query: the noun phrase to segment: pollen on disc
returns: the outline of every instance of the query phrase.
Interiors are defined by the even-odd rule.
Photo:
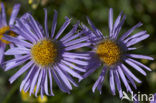
[[[9,26],[5,26],[1,28],[0,29],[0,38],[1,42],[6,43],[4,44],[9,44],[10,42],[6,40],[2,39],[4,33],[5,34],[6,34],[13,37],[17,36],[16,35],[13,31],[10,31],[10,27]],[[8,33],[6,33],[6,32],[7,32]]]
[[[116,43],[110,40],[106,40],[102,42],[97,45],[96,52],[100,59],[102,61],[108,66],[110,66],[116,63],[120,58],[120,49]]]
[[[45,39],[45,40],[40,41],[35,44],[31,49],[31,55],[36,64],[43,66],[48,66],[55,62],[57,55],[58,54],[57,51],[56,45],[53,41]]]

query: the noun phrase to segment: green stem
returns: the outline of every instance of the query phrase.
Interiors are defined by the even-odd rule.
[[[7,96],[6,97],[3,101],[2,103],[8,103],[10,99],[16,91],[18,88],[19,84],[17,82],[11,89]]]

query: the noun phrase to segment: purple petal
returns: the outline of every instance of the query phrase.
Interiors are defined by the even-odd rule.
[[[35,86],[37,81],[38,76],[39,76],[40,69],[40,68],[36,70],[38,71],[36,71],[32,80],[32,82],[30,88],[29,94],[31,97],[31,93],[35,92],[34,91]]]
[[[63,41],[67,39],[75,33],[79,25],[79,22],[77,22],[70,31],[71,32],[68,32],[63,38],[62,37],[60,41]]]
[[[63,44],[71,40],[76,39],[76,38],[81,36],[81,35],[86,33],[86,31],[82,31],[78,33],[72,36],[71,36],[65,40],[64,39]]]
[[[114,32],[119,24],[123,13],[122,11],[117,18],[114,24],[113,31]]]
[[[67,72],[62,70],[62,71],[68,79],[74,86],[78,87],[78,85]]]
[[[105,66],[102,70],[102,71],[99,77],[94,84],[92,88],[93,93],[94,93],[96,88],[97,88],[97,86],[102,85],[102,83],[104,80],[105,75],[106,71],[106,70]],[[98,89],[101,90],[101,89],[102,88]],[[102,92],[100,91],[99,91],[100,93]]]
[[[47,9],[44,8],[45,17],[44,22],[45,30],[46,36],[48,39],[49,35],[48,29],[47,18]]]
[[[124,72],[124,73],[129,80],[131,84],[132,84],[135,89],[137,89],[137,88],[134,81],[128,73],[123,70]]]
[[[40,68],[43,69],[43,73],[41,82],[40,87],[40,91],[41,97],[42,99],[45,92],[44,89],[45,91],[44,82],[45,84],[46,73],[46,69],[48,68]]]
[[[79,81],[83,79],[83,77],[79,74],[70,68],[65,65],[64,65],[60,63],[59,66],[61,67],[59,68],[69,73],[74,77],[78,78],[79,80]]]
[[[125,39],[127,37],[137,28],[143,25],[140,21],[139,23],[134,26],[125,33],[124,33],[120,39],[121,41]]]
[[[0,65],[3,61],[4,55],[4,51],[6,47],[6,44],[1,42],[0,40]]]
[[[16,47],[15,44],[11,43],[9,45],[10,49],[15,48]],[[21,56],[23,55],[14,55],[16,59],[17,58]],[[18,48],[19,47],[24,48],[24,47],[17,45]],[[22,39],[24,38],[19,38],[22,36],[16,38]]]
[[[119,65],[117,69],[122,81],[123,81],[124,84],[127,90],[127,91],[131,92],[132,91],[130,87],[124,74],[121,68],[120,67]]]
[[[89,39],[88,36],[83,36],[85,37],[82,37],[78,39],[65,43],[64,44],[65,46],[69,46],[74,45],[80,43]]]
[[[6,16],[4,4],[2,3],[1,2],[1,6],[2,16],[1,14],[2,18],[1,16],[2,20],[2,24],[3,26],[7,26]]]
[[[128,51],[134,50],[138,49],[135,47],[132,47],[128,48]]]
[[[90,25],[94,31],[97,37],[98,36],[102,36],[103,38],[103,34],[101,34],[101,33],[94,25],[88,17],[87,18],[89,26]]]
[[[35,42],[39,40],[38,36],[35,34],[36,33],[31,30],[34,29],[30,27],[28,23],[28,21],[24,20],[22,23],[22,20],[17,19],[16,22],[17,25],[18,23],[19,27],[17,26],[13,27],[13,30],[18,33],[19,31],[20,34],[18,35],[20,35],[33,42]],[[21,30],[21,34],[20,32]],[[16,31],[16,29],[17,29],[17,30]]]
[[[76,59],[70,58],[65,58],[64,56],[64,60],[74,63],[80,65],[88,65],[88,62],[86,61],[84,61]]]
[[[70,91],[66,89],[61,82],[53,69],[51,69],[52,73],[53,76],[55,81],[61,90],[61,91],[69,93],[68,92]]]
[[[29,40],[31,42],[35,42],[35,39],[31,37],[28,36],[30,35],[28,35],[20,29],[17,27],[15,26],[10,29],[17,34],[18,34],[23,37],[25,38],[23,39]]]
[[[22,82],[20,86],[20,90],[21,92],[26,82],[30,76],[32,72],[34,69],[35,65],[34,64],[30,70],[29,70],[24,79],[23,81],[22,79]]]
[[[146,35],[144,35],[138,38],[133,39],[126,44],[127,46],[128,47],[129,47],[142,41],[143,40],[147,39],[149,36],[147,33]]]
[[[30,19],[30,14],[29,13],[26,14],[29,16],[26,19],[23,20],[25,21],[27,27],[29,27],[29,28],[32,31],[32,33],[36,34],[34,36],[36,36],[37,38],[42,39],[44,38],[44,35],[45,33],[44,33],[44,30],[42,26],[38,21],[35,21],[35,19],[32,17],[34,19],[34,21],[36,24],[33,23],[33,21]],[[36,26],[35,26],[36,25]],[[38,31],[39,30],[39,31]]]
[[[85,78],[92,74],[93,72],[101,66],[101,61],[98,59],[93,56],[95,55],[93,55],[90,60],[89,62],[88,60],[89,63],[86,68],[87,68],[87,72],[82,76]]]
[[[26,93],[29,89],[30,87],[30,82],[31,80],[29,78],[28,80],[25,84],[23,89]]]
[[[138,71],[145,76],[146,76],[146,72],[139,67],[139,66],[132,62],[128,59],[126,59],[125,62]]]
[[[4,65],[8,63],[15,62],[19,62],[24,60],[25,59],[29,58],[30,60],[30,55],[23,55],[25,56],[20,56],[20,57],[9,60],[3,63]]]
[[[142,67],[149,71],[152,71],[150,68],[139,62],[133,59],[128,58],[130,59],[129,60],[141,67]]]
[[[89,69],[83,76],[85,78],[92,74],[97,68],[97,66],[90,68]]]
[[[102,93],[101,88],[102,90],[102,86],[104,79],[104,75],[101,79],[99,84],[101,84],[97,86],[97,88],[100,94]]]
[[[136,82],[141,83],[141,82],[129,69],[123,64],[121,64],[123,70],[133,78]]]
[[[63,32],[70,23],[71,19],[69,19],[67,18],[65,22],[60,29],[56,35],[55,39],[58,39]]]
[[[89,46],[90,46],[90,43],[78,43],[80,44],[76,44],[65,48],[66,51],[77,49],[82,47]]]
[[[9,25],[13,25],[18,13],[20,9],[21,4],[20,6],[20,4],[15,4],[13,8],[13,11],[12,11],[9,23]]]
[[[14,47],[16,48],[12,48],[6,51],[5,54],[6,55],[16,55],[25,54],[29,54],[30,52],[30,50],[26,48],[21,48],[23,47],[18,48]]]
[[[146,31],[141,31],[131,36],[124,40],[125,44],[126,43],[130,40],[134,38],[136,38],[145,34],[146,34]]]
[[[70,67],[71,67],[76,70],[82,72],[86,72],[86,70],[75,65],[71,63],[64,60],[61,60],[62,63]]]
[[[52,96],[54,96],[54,94],[52,88],[53,87],[52,83],[52,79],[51,70],[53,68],[50,68],[48,69],[49,75],[50,87],[50,91]]]
[[[65,52],[61,55],[64,57],[69,57],[75,59],[73,58],[78,59],[82,59],[86,60],[90,59],[89,55],[84,55],[79,53],[75,53]]]
[[[18,44],[29,48],[32,47],[32,43],[31,45],[29,42],[21,40],[18,39],[7,35],[2,35],[5,37],[2,37],[2,39],[12,42],[16,44]]]
[[[40,87],[43,74],[43,71],[45,70],[41,69],[41,72],[40,72],[38,80],[36,89],[35,94],[36,98],[37,97],[37,93],[38,93]]]
[[[26,57],[28,58],[21,59],[20,61],[16,62],[9,62],[6,64],[5,71],[7,71],[14,68],[15,67],[16,67],[22,64],[31,58]]]
[[[31,15],[28,15],[29,17],[30,22],[33,26],[36,32],[40,37],[41,38],[43,38],[43,35],[39,27],[39,26],[35,20]]]
[[[113,70],[110,70],[110,77],[109,75],[110,79],[110,84],[111,90],[113,95],[115,95],[115,88],[114,77]]]
[[[47,96],[48,94],[49,96],[48,89],[48,76],[47,78],[48,72],[47,74],[48,70],[46,68],[45,70],[45,77],[44,86],[44,90]]]
[[[112,35],[113,25],[113,10],[114,9],[110,8],[109,13],[109,27],[110,37],[112,37],[113,33]]]
[[[80,52],[76,53],[78,52],[73,53],[69,52],[64,52],[75,56],[82,56],[86,57],[90,56],[90,54],[85,52]]]
[[[23,16],[26,16],[26,18],[22,18],[22,16],[20,19],[23,24],[24,22],[24,26],[25,25],[27,30],[29,30],[27,31],[31,33],[29,34],[28,32],[29,35],[35,38],[38,38],[35,40],[40,39],[44,38],[42,37],[44,36],[40,34],[44,34],[44,30],[43,27],[39,24],[40,23],[36,21],[35,20],[36,24],[40,30],[41,33],[38,32],[40,31],[37,31],[36,27],[32,21],[31,21],[29,16],[31,15],[28,13],[27,13]],[[20,27],[19,26],[19,28],[20,28]]]
[[[56,69],[55,69],[57,72],[59,76],[67,87],[68,87],[68,89],[72,90],[72,87],[69,81],[68,80],[68,79],[65,75],[59,68],[59,67],[56,66]]]
[[[117,88],[121,99],[123,96],[123,92],[122,91],[121,84],[118,72],[117,71],[116,69],[114,72],[115,81],[117,86]]]
[[[41,85],[40,96],[41,94],[41,99],[43,99],[44,94],[44,90],[42,86]]]
[[[124,15],[121,21],[115,29],[114,32],[114,38],[116,39],[117,38],[122,27],[125,21],[126,17],[126,15]]]
[[[32,66],[33,62],[34,61],[30,61],[25,65],[12,76],[9,80],[11,84],[21,75]]]
[[[125,55],[128,56],[132,58],[141,59],[154,60],[152,57],[144,55],[134,54],[129,54]]]
[[[35,67],[30,75],[27,80],[24,86],[23,90],[26,92],[29,90],[32,82],[32,80],[37,70],[38,69],[34,69],[37,67]],[[34,63],[33,67],[35,65]]]
[[[53,35],[54,36],[57,23],[57,16],[58,14],[56,10],[54,10],[54,15],[52,25],[51,32],[51,36],[53,39]]]

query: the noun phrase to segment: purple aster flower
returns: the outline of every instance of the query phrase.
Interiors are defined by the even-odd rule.
[[[129,52],[138,48],[132,46],[134,45],[145,39],[149,37],[149,34],[146,33],[146,31],[141,31],[131,36],[130,35],[134,30],[142,25],[142,23],[139,23],[134,26],[126,32],[119,37],[119,34],[126,17],[122,15],[122,11],[119,15],[116,20],[114,24],[113,23],[113,12],[112,7],[109,12],[109,36],[103,36],[103,35],[94,25],[88,18],[88,22],[92,28],[92,31],[84,25],[82,25],[83,29],[90,32],[89,34],[89,38],[88,42],[92,43],[93,50],[92,50],[91,54],[92,58],[90,59],[87,72],[84,75],[85,79],[87,77],[97,69],[102,66],[102,70],[101,73],[99,77],[95,83],[92,88],[92,91],[95,92],[96,87],[101,94],[101,92],[102,84],[104,80],[106,73],[106,71],[109,71],[109,76],[110,88],[112,92],[113,96],[114,95],[116,94],[115,90],[117,85],[117,89],[119,93],[120,99],[123,95],[123,94],[121,86],[121,81],[124,84],[128,92],[131,92],[132,90],[129,84],[130,83],[132,84],[135,89],[136,89],[135,80],[137,83],[141,83],[141,82],[130,70],[127,66],[131,66],[135,70],[146,76],[146,71],[145,73],[144,69],[150,71],[151,71],[151,69],[135,59],[142,59],[153,60],[153,58],[148,56],[137,54],[133,54]]]
[[[27,71],[28,71],[25,77],[20,86],[20,92],[22,89],[26,92],[29,91],[30,96],[33,92],[37,97],[39,90],[42,98],[44,94],[53,96],[54,94],[52,89],[53,87],[53,82],[51,81],[55,80],[55,81],[58,86],[63,92],[70,93],[70,90],[72,90],[72,85],[76,86],[77,87],[78,86],[71,76],[78,78],[80,80],[84,79],[83,78],[79,73],[81,72],[85,72],[85,69],[81,68],[85,65],[89,65],[87,61],[89,57],[88,53],[78,53],[73,51],[73,50],[90,45],[90,43],[85,43],[85,42],[88,38],[88,36],[84,36],[80,38],[80,36],[86,32],[87,31],[83,31],[77,32],[77,29],[79,25],[79,22],[73,26],[73,27],[66,35],[62,35],[64,31],[70,23],[71,21],[72,20],[66,17],[65,23],[63,24],[57,33],[55,33],[55,31],[57,23],[57,13],[55,10],[54,14],[50,36],[49,33],[47,23],[47,11],[48,10],[44,9],[45,14],[45,18],[44,25],[45,29],[33,18],[31,14],[27,13],[19,19],[16,20],[16,25],[12,27],[12,31],[13,31],[23,37],[23,39],[19,39],[15,37],[7,36],[9,35],[4,35],[4,40],[8,40],[16,45],[19,45],[14,48],[12,48],[5,52],[6,55],[22,55],[19,57],[5,62],[6,66],[5,69],[6,71],[11,69],[24,63],[27,63],[22,67],[9,79],[10,83],[12,83],[20,76]],[[16,63],[8,65],[7,64],[14,61]],[[36,90],[35,88],[36,85]],[[47,88],[49,87],[50,89]]]
[[[5,34],[6,33],[11,36],[15,36],[15,34],[11,31],[10,30],[10,26],[15,24],[14,23],[14,22],[18,13],[20,8],[20,4],[15,4],[13,8],[9,22],[8,24],[7,22],[6,18],[7,19],[5,11],[5,8],[3,3],[1,3],[0,8],[1,9],[0,16],[0,65],[3,61],[4,53],[6,45],[9,44],[9,45],[12,49],[13,45],[13,44],[10,43],[10,42],[3,39],[2,40],[3,34]]]

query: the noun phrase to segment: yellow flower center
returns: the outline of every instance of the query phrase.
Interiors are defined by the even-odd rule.
[[[5,35],[5,33],[8,35],[15,37],[16,35],[13,31],[9,31],[10,29],[10,27],[9,26],[5,26],[1,28],[0,29],[0,38],[1,42],[6,43],[4,44],[9,44],[10,42],[6,40],[2,39],[4,33]],[[5,32],[9,32],[7,33]]]
[[[102,61],[108,66],[110,66],[116,63],[120,58],[120,49],[116,43],[110,40],[106,40],[102,42],[97,45],[96,52],[100,59]]]
[[[38,65],[43,66],[43,67],[48,66],[55,62],[55,60],[57,56],[57,51],[56,44],[52,41],[47,39],[43,39],[45,40],[42,40],[36,43],[31,49],[31,54],[32,58]]]

